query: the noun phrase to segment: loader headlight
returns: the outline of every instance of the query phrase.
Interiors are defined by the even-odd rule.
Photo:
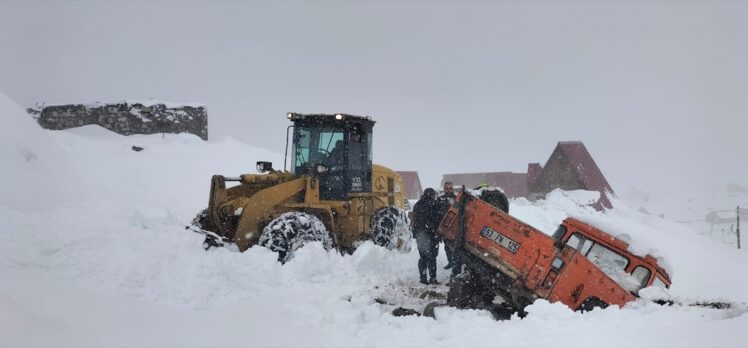
[[[328,171],[328,168],[325,166],[321,164],[317,164],[316,167],[316,173],[319,174],[324,173]]]
[[[336,114],[335,116],[336,120],[341,120],[343,119],[343,115],[341,114]]]
[[[274,170],[273,169],[272,166],[272,162],[258,161],[256,164],[256,168],[258,172],[263,173]]]

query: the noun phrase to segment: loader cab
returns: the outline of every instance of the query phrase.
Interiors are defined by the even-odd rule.
[[[289,113],[288,117],[293,123],[293,141],[290,155],[291,172],[296,175],[310,174],[318,177],[320,184],[320,200],[347,200],[349,193],[362,192],[371,192],[372,172],[372,131],[374,123],[370,118],[345,114],[305,114]]]

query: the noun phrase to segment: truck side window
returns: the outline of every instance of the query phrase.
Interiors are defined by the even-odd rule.
[[[648,283],[651,276],[651,274],[650,270],[645,267],[641,266],[638,266],[633,270],[632,275],[639,283],[639,288],[641,288],[646,287]]]
[[[564,235],[566,234],[567,230],[566,226],[562,224],[561,224],[555,232],[554,231],[553,237],[555,240],[560,241],[561,241]]]
[[[567,245],[573,248],[581,253],[581,254],[586,255],[592,246],[594,242],[586,238],[578,233],[574,233],[567,242]]]
[[[578,250],[579,244],[580,246],[581,239],[579,235],[575,233],[569,239],[566,244],[576,250]]]
[[[592,261],[605,271],[606,268],[621,270],[625,269],[629,262],[625,257],[599,244],[594,244],[586,256]]]
[[[586,255],[589,251],[593,244],[593,243],[591,240],[585,239],[580,251],[582,254]]]

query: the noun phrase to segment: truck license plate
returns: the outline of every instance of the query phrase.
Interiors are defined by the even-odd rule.
[[[493,230],[486,225],[480,232],[481,236],[485,237],[497,243],[511,252],[516,253],[520,247],[520,244],[501,234]]]

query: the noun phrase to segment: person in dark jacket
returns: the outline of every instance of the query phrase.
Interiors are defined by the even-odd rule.
[[[442,217],[449,208],[454,202],[456,197],[454,193],[454,187],[452,181],[446,181],[443,185],[443,192],[441,196],[439,196],[438,200],[441,211]],[[448,263],[443,269],[449,269],[453,267],[453,250],[445,244],[445,252],[447,257]]]
[[[436,258],[438,254],[438,246],[441,239],[437,231],[438,226],[441,221],[442,215],[442,210],[436,198],[436,191],[431,188],[427,188],[419,200],[414,206],[413,211],[413,233],[417,243],[420,257],[418,264],[420,278],[420,282],[424,284],[438,284],[436,277]],[[429,278],[427,278],[427,270]]]

